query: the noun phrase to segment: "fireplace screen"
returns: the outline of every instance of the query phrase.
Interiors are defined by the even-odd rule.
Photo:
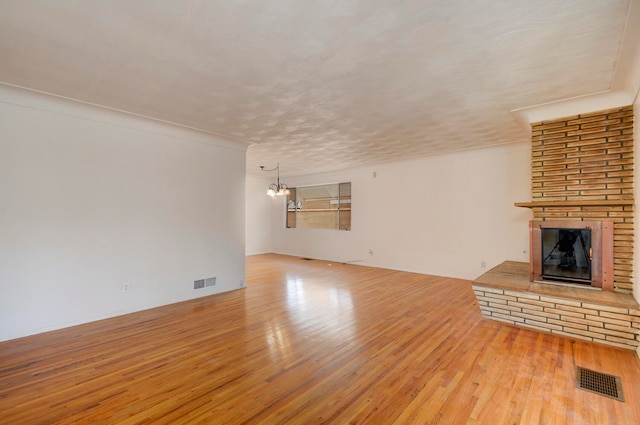
[[[591,229],[555,228],[541,228],[542,254],[542,277],[546,279],[585,284],[591,284],[592,263],[591,234]]]

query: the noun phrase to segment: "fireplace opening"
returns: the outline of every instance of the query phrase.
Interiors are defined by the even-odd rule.
[[[546,280],[591,285],[592,274],[591,269],[592,261],[591,228],[541,228],[542,258],[542,278]]]
[[[530,280],[534,282],[576,285],[593,289],[613,290],[614,283],[613,264],[613,222],[604,221],[558,220],[530,221]]]

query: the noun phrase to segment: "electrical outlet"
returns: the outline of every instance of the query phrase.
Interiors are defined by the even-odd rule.
[[[373,255],[374,251],[371,249],[369,249],[369,255]]]
[[[122,289],[121,287],[122,292],[129,292],[131,287],[130,283],[126,282],[122,284]]]
[[[481,268],[486,268],[486,261],[484,260],[482,260],[480,264]]]

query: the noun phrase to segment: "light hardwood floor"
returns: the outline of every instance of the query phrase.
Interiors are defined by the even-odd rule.
[[[481,318],[469,281],[275,255],[260,255],[247,258],[247,289],[212,296],[67,329],[0,343],[0,424],[81,424],[85,423],[154,424],[210,423],[215,424],[351,424],[640,424],[640,362],[634,352],[522,329]],[[621,376],[625,403],[575,388],[575,365]]]

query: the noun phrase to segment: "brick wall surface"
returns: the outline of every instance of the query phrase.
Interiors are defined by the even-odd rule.
[[[633,192],[634,151],[633,146],[633,105],[598,112],[573,116],[551,121],[532,123],[532,202],[552,202],[571,201],[571,206],[555,205],[532,208],[535,220],[606,220],[614,222],[614,292],[632,293],[633,271],[633,241],[634,237],[633,218]],[[587,201],[585,205],[574,206],[579,201]],[[605,201],[601,206],[597,201]]]
[[[553,297],[492,287],[485,287],[474,284],[473,286],[482,314],[487,318],[544,331],[625,348],[637,348],[640,344],[640,309]]]
[[[558,120],[532,123],[532,201],[555,200],[559,201],[633,199],[633,105],[609,110],[563,118]]]

